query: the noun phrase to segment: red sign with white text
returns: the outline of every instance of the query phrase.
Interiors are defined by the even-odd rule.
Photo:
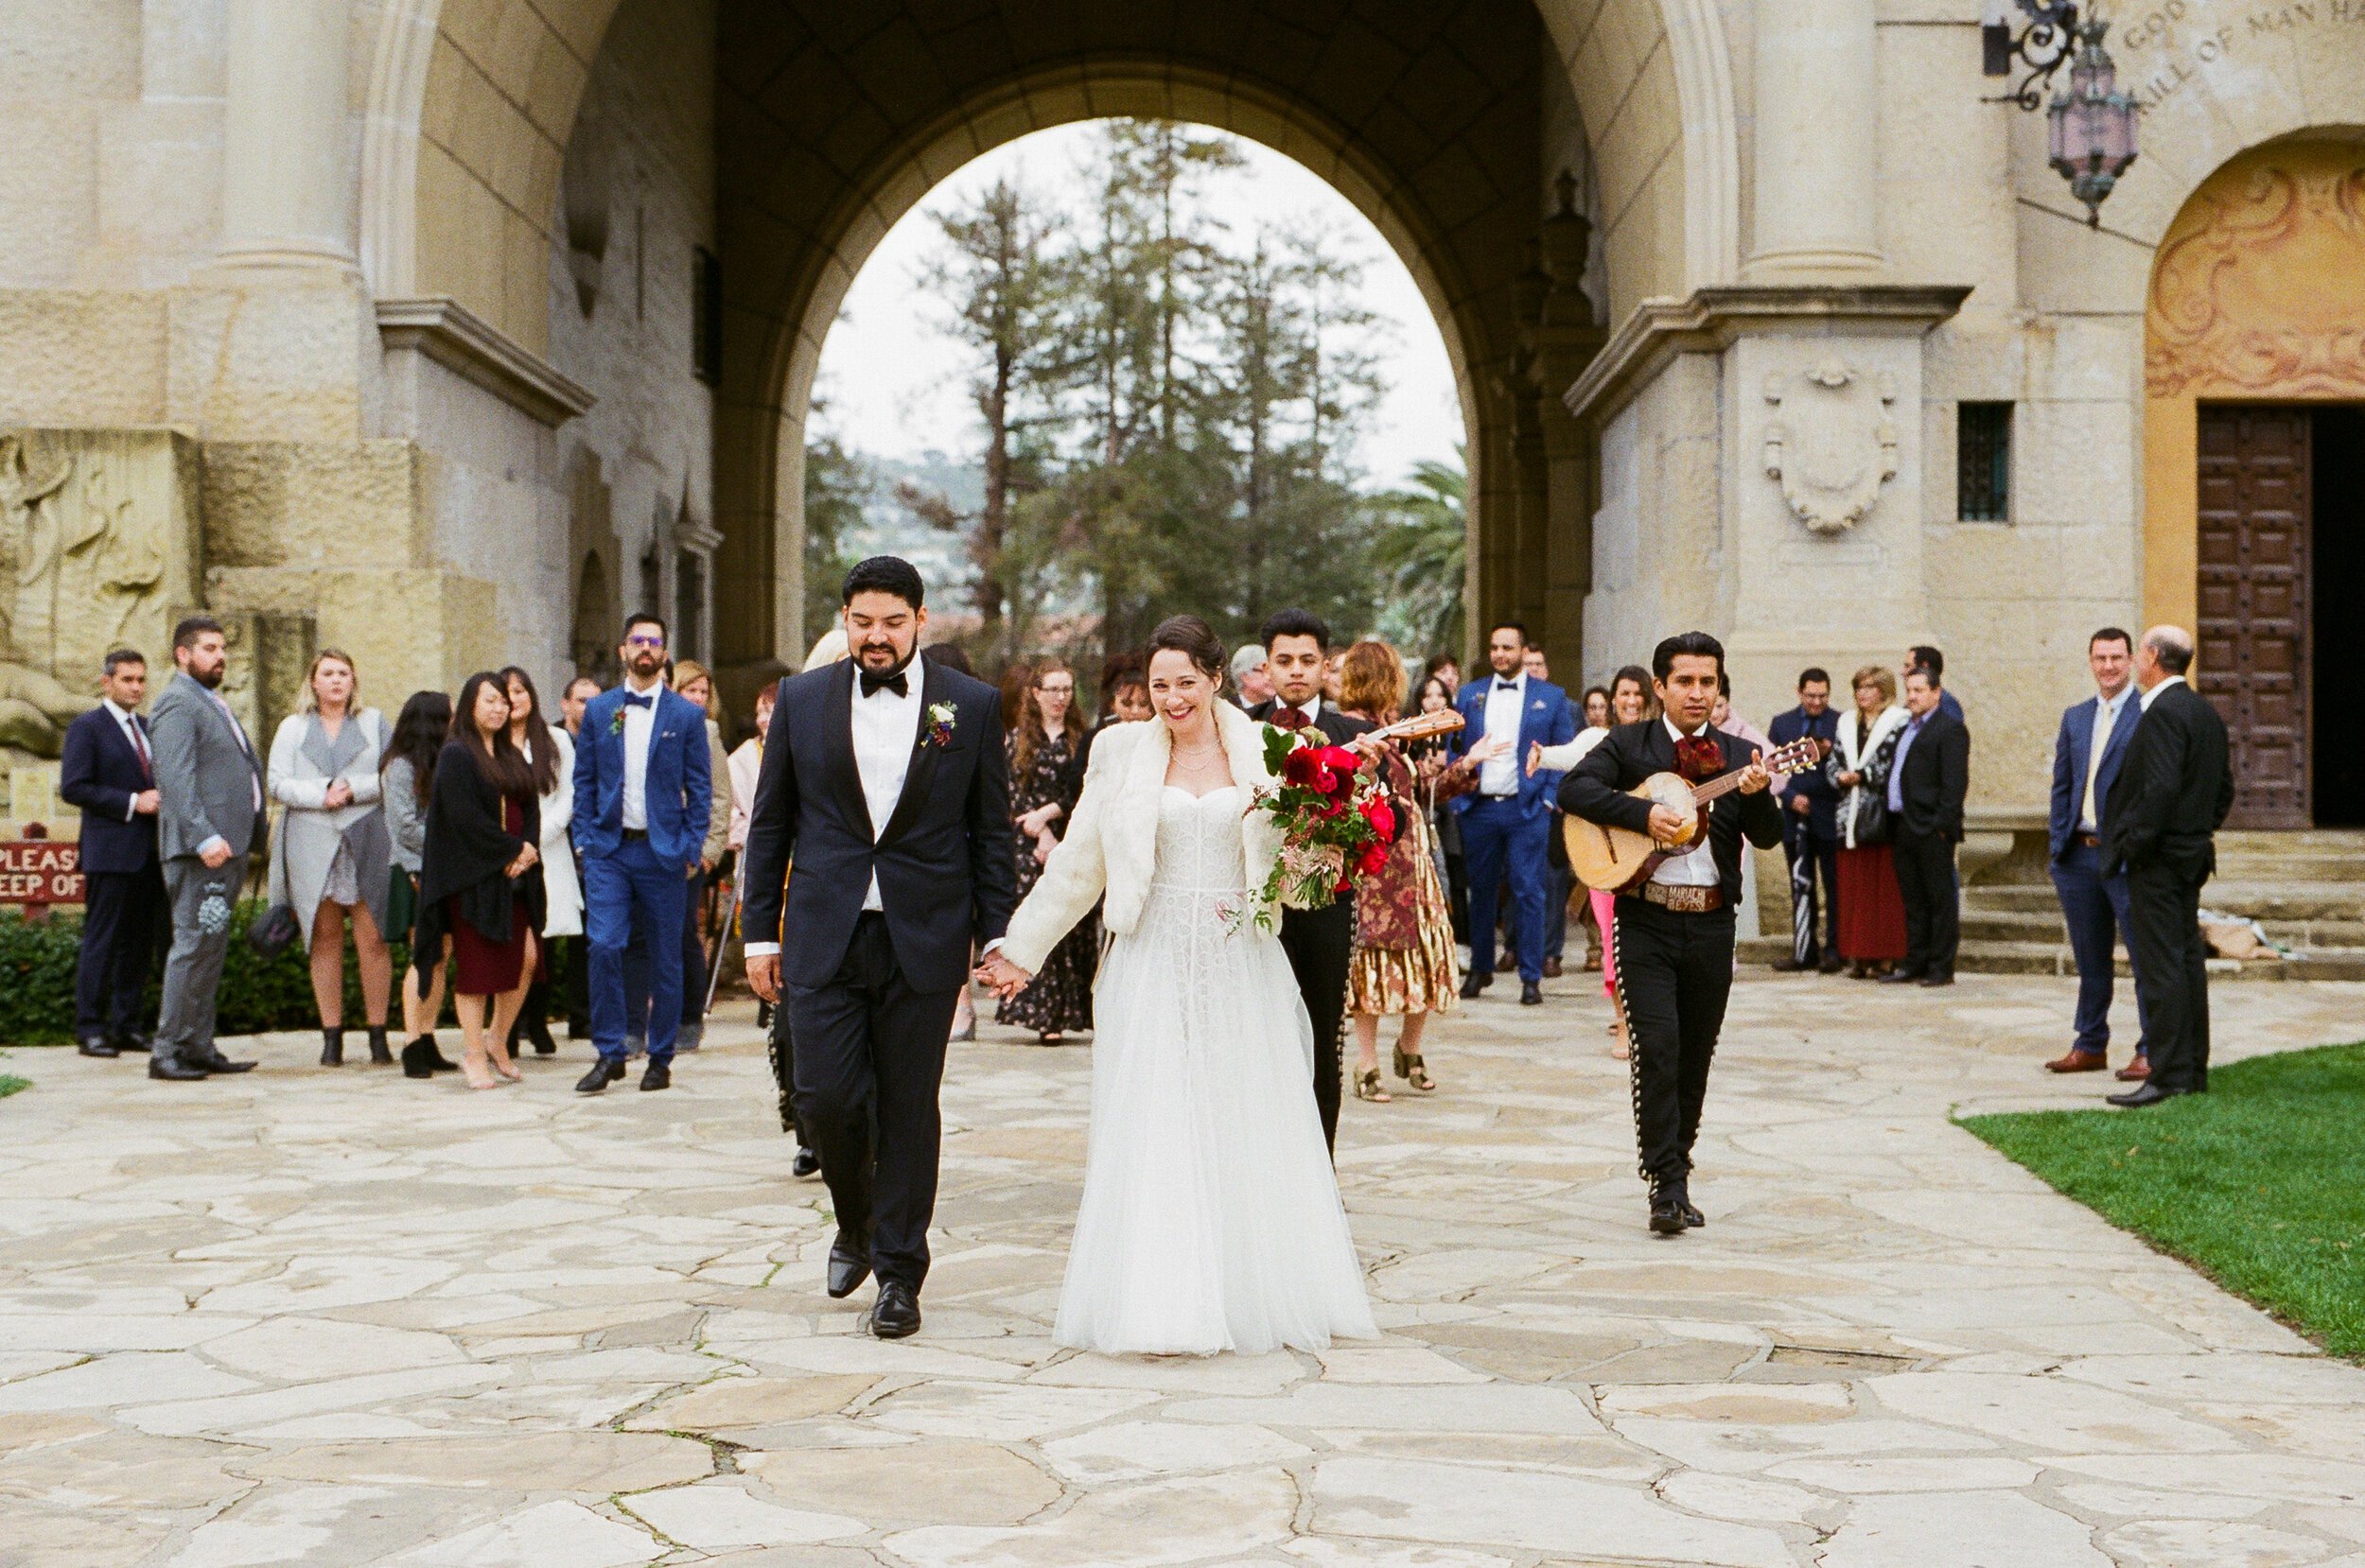
[[[72,841],[25,840],[0,842],[0,904],[53,904],[83,902],[83,879],[79,870],[79,847]]]

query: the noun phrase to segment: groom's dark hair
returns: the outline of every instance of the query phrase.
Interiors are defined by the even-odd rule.
[[[1269,652],[1275,639],[1284,636],[1312,636],[1326,653],[1331,644],[1331,631],[1327,623],[1313,612],[1301,608],[1285,608],[1267,617],[1260,629],[1260,642]]]
[[[841,606],[848,605],[859,593],[883,592],[902,599],[916,611],[924,604],[924,585],[919,571],[908,562],[893,555],[880,555],[864,560],[850,569],[844,580],[841,592]]]

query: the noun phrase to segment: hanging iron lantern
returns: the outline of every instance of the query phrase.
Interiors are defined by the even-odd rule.
[[[2098,227],[2100,205],[2137,156],[2137,105],[2132,96],[2116,90],[2114,62],[2102,44],[2108,22],[2088,22],[2076,29],[2080,45],[2072,61],[2068,90],[2056,92],[2048,108],[2050,163],[2069,182],[2074,196],[2087,207],[2090,227]]]

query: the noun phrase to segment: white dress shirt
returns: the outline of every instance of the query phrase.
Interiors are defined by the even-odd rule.
[[[1709,838],[1705,832],[1696,846],[1685,853],[1669,855],[1654,872],[1651,881],[1673,886],[1716,886],[1721,880]],[[1671,740],[1678,743],[1687,738],[1670,720],[1662,716],[1662,723]],[[1693,738],[1716,739],[1711,725],[1704,724]]]
[[[1480,794],[1497,797],[1516,796],[1525,759],[1516,754],[1525,706],[1526,676],[1524,670],[1505,687],[1504,678],[1490,671],[1484,714],[1484,736],[1489,740],[1501,736],[1510,743],[1505,754],[1480,765],[1479,786]]]
[[[2090,731],[2089,760],[2084,783],[2079,826],[2085,832],[2098,831],[2096,783],[2100,761],[2133,688],[2131,684],[2123,688],[2115,697],[2104,697],[2097,693],[2097,707]]]
[[[923,674],[921,659],[916,655],[906,670],[907,691],[900,696],[885,686],[866,696],[862,689],[859,664],[850,677],[854,682],[850,715],[852,749],[875,842],[884,832],[898,804],[916,746],[922,707]],[[867,912],[883,911],[884,903],[875,869],[862,907]]]
[[[150,752],[145,737],[139,732],[134,716],[110,699],[102,699],[102,706],[115,721],[135,754],[144,758],[150,758]],[[123,821],[130,822],[136,816],[136,794],[134,791],[128,800]],[[149,781],[145,788],[153,788],[152,758],[147,768]]]
[[[2141,694],[2139,701],[2144,710],[2147,711],[2159,695],[2171,686],[2184,684],[2184,677],[2181,675],[2169,675]]]
[[[649,755],[655,736],[656,700],[645,706],[627,702],[623,708],[624,723],[622,737],[624,767],[621,802],[621,825],[624,829],[646,831],[646,778]],[[644,688],[627,677],[625,688],[629,695],[657,698],[664,687],[661,674]]]

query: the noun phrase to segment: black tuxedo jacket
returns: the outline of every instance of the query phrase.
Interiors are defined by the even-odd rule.
[[[1675,746],[1663,720],[1616,726],[1563,778],[1558,798],[1561,810],[1583,820],[1648,834],[1651,804],[1625,793],[1656,774],[1675,772]],[[1751,793],[1730,793],[1708,806],[1708,837],[1728,911],[1739,901],[1742,889],[1742,845],[1743,838],[1761,848],[1774,848],[1782,839],[1782,816],[1771,789]],[[1725,760],[1716,776],[1747,767],[1756,749],[1749,742],[1710,726],[1702,732],[1719,744]]]
[[[782,682],[767,738],[745,845],[746,879],[742,928],[749,941],[780,940],[783,977],[791,984],[815,988],[832,980],[842,964],[875,871],[898,964],[916,991],[951,991],[966,982],[974,947],[1003,936],[1015,901],[1015,865],[999,692],[993,688],[921,656],[921,719],[903,790],[889,821],[874,833],[853,753],[851,724],[853,665],[844,660]],[[928,716],[941,706],[951,708],[949,739]]]
[[[1967,796],[1970,739],[1965,723],[1941,708],[1931,712],[1906,753],[1900,790],[1902,828],[1919,836],[1938,836],[1950,843],[1959,843],[1964,836],[1964,808]]]
[[[74,719],[63,737],[60,794],[81,812],[79,862],[83,873],[137,873],[157,862],[158,816],[129,813],[132,797],[153,784],[114,717],[102,706]],[[135,714],[132,721],[146,733],[146,719]]]
[[[2102,855],[2104,874],[2162,863],[2190,877],[2204,879],[2215,869],[2213,835],[2229,814],[2234,796],[2227,728],[2214,706],[2181,681],[2163,690],[2144,711],[2104,803]]]

